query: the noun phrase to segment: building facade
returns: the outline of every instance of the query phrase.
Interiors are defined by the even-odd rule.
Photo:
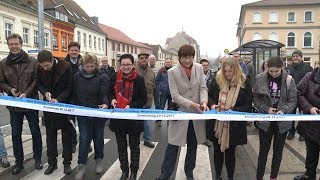
[[[165,46],[165,50],[166,49],[173,52],[178,52],[179,48],[183,45],[187,44],[193,46],[195,49],[195,57],[194,57],[196,62],[199,62],[200,60],[200,47],[195,39],[190,36],[183,31],[182,32],[178,32],[175,36],[171,38],[167,38]]]
[[[237,34],[239,46],[248,42],[255,40],[273,40],[285,44],[281,51],[282,51],[281,56],[285,59],[287,63],[291,63],[291,54],[295,49],[299,49],[303,52],[304,58],[304,62],[309,64],[313,67],[319,66],[320,30],[320,0],[310,0],[306,1],[296,0],[266,0],[257,2],[246,4],[241,7],[241,11],[238,26]]]
[[[6,39],[11,33],[16,33],[22,36],[23,42],[22,49],[26,51],[29,55],[36,56],[38,52],[38,22],[37,11],[30,7],[25,5],[23,2],[14,0],[0,0],[0,30],[1,28],[0,35],[0,59],[2,59],[8,55],[9,51]],[[51,18],[46,15],[44,20],[44,45],[46,50],[52,50],[51,41],[51,34],[52,27]]]

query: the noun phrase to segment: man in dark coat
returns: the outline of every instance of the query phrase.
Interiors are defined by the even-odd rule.
[[[23,42],[21,36],[17,34],[12,34],[7,37],[7,43],[10,51],[9,55],[0,62],[0,88],[10,96],[21,98],[25,97],[29,98],[38,99],[38,93],[36,87],[36,80],[37,70],[38,64],[36,59],[29,56],[26,52],[22,50],[22,44]],[[33,147],[33,157],[35,160],[35,165],[36,169],[42,169],[43,167],[41,160],[42,152],[42,143],[41,134],[39,126],[38,111],[34,110],[6,106],[9,110],[10,116],[10,121],[12,133],[12,137],[14,156],[16,160],[15,163],[16,163],[12,170],[13,175],[20,173],[23,168],[23,162],[24,158],[22,142],[21,136],[22,132],[22,128],[24,116],[27,118],[30,129],[32,135]]]
[[[38,66],[37,79],[38,79],[37,83],[39,91],[43,95],[45,100],[53,103],[57,102],[68,103],[70,97],[72,92],[73,84],[73,79],[72,70],[68,62],[55,59],[50,51],[43,50],[39,52],[38,56],[39,68]],[[57,131],[61,128],[62,135],[63,155],[62,153],[64,168],[64,173],[70,176],[71,172],[71,168],[70,166],[72,158],[72,130],[73,128],[71,124],[68,120],[67,115],[63,114],[54,113],[48,112],[44,112],[44,116],[46,131],[47,139],[46,137],[47,145],[48,167],[43,174],[50,175],[57,167],[57,158],[58,154],[57,149]]]
[[[303,62],[303,55],[301,51],[297,49],[292,54],[292,64],[289,65],[286,69],[288,72],[293,78],[295,82],[295,84],[298,84],[305,75],[307,73],[313,70],[313,68],[309,65]],[[292,125],[293,125],[288,134],[287,139],[290,140],[294,138],[295,132],[296,131],[295,126],[295,121],[292,121]],[[300,134],[299,141],[304,141],[305,138],[301,135]],[[294,113],[296,112],[295,110]]]

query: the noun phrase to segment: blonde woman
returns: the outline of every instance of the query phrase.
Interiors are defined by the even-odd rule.
[[[75,73],[74,80],[73,103],[78,105],[90,107],[95,108],[108,108],[109,100],[108,101],[109,87],[109,82],[108,82],[105,74],[101,73],[98,69],[98,61],[97,56],[86,53],[81,60],[81,64],[79,68],[79,72]],[[102,162],[104,154],[103,152],[104,148],[104,133],[105,119],[99,118],[82,116],[78,116],[78,122],[80,133],[79,141],[80,141],[79,147],[78,166],[78,171],[74,179],[83,179],[85,172],[86,165],[88,156],[88,151],[90,143],[92,139],[94,143],[95,154],[94,158],[96,161],[96,173],[102,173],[103,169],[103,164]]]
[[[225,60],[209,88],[209,101],[208,105],[211,109],[215,109],[218,111],[226,111],[231,110],[245,112],[250,112],[252,103],[252,94],[250,82],[243,73],[238,62],[232,57],[225,58]],[[237,145],[247,144],[247,140],[246,121],[228,121],[227,119],[224,121],[209,120],[207,123],[207,138],[213,142],[214,148],[214,160],[216,175],[216,179],[222,179],[221,175],[223,162],[225,161],[228,177],[229,180],[233,179],[235,167],[235,150]]]

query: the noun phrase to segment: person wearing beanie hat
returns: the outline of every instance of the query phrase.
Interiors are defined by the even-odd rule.
[[[293,51],[292,56],[293,57],[295,55],[300,55],[298,56],[303,57],[302,51],[297,49],[298,50]]]
[[[292,64],[288,65],[286,69],[288,72],[293,78],[296,84],[298,84],[305,75],[307,73],[313,70],[313,68],[309,65],[303,62],[303,54],[301,50],[300,50],[297,49],[293,51],[292,56]],[[295,130],[296,132],[295,125],[295,121],[292,121],[293,126],[292,127],[288,134],[287,139],[290,140],[294,138]],[[300,135],[299,140],[300,141],[304,141],[304,137]],[[293,113],[297,112],[296,111],[296,109],[295,109]]]

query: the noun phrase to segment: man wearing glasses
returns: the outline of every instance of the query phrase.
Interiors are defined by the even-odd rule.
[[[148,98],[147,102],[144,107],[145,108],[150,109],[152,105],[153,97],[153,93],[155,76],[154,72],[148,65],[148,60],[149,54],[144,52],[142,52],[138,54],[138,64],[136,67],[136,69],[139,75],[144,77],[145,84],[147,92],[147,96]],[[144,123],[144,145],[150,148],[154,148],[154,144],[152,143],[151,138],[152,134],[151,123],[149,120],[145,120]]]

